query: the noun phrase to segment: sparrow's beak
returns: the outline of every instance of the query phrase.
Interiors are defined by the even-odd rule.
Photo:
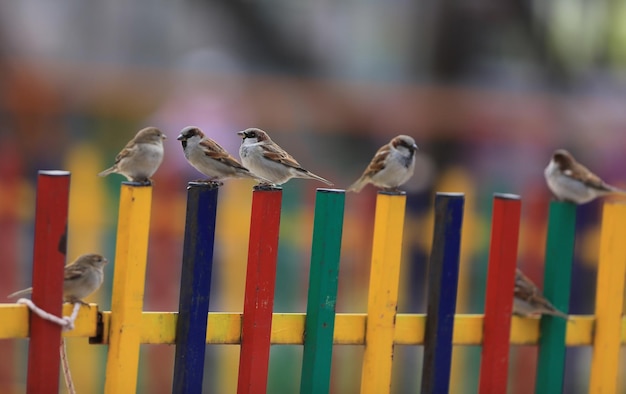
[[[162,139],[165,140],[167,139],[167,136],[164,134],[162,134]]]
[[[177,140],[181,141],[185,139],[184,135],[182,133],[177,136]]]
[[[241,131],[237,132],[238,135],[242,137],[242,139],[245,139],[246,137],[245,131]]]
[[[417,149],[418,151],[418,146],[415,144],[413,144],[412,147],[412,149],[416,151]]]

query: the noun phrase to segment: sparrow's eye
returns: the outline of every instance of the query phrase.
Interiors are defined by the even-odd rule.
[[[560,165],[564,165],[568,160],[566,156],[560,153],[555,153],[553,159],[554,157],[554,161]]]

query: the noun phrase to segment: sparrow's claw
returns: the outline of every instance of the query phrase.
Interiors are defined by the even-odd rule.
[[[392,195],[402,195],[407,193],[401,190],[397,187],[394,188],[385,188],[381,189],[381,192],[385,194]]]
[[[199,182],[215,184],[220,185],[220,186],[224,184],[222,181],[217,178],[208,178]]]
[[[148,186],[152,185],[152,183],[150,179],[130,179],[122,183],[127,184],[133,186]]]
[[[133,179],[132,182],[133,183],[137,185],[144,186],[149,186],[153,185],[153,183],[152,179],[148,178],[144,178],[142,179]]]
[[[260,190],[265,191],[270,190],[279,189],[279,187],[272,183],[263,182],[254,186],[254,190]]]
[[[213,178],[209,178],[205,179],[198,179],[190,182],[193,183],[203,184],[215,186],[220,187],[218,186],[222,186],[225,184],[221,181]]]

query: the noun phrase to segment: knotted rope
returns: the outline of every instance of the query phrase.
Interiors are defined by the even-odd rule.
[[[24,304],[34,313],[43,319],[53,322],[61,326],[63,331],[69,331],[74,329],[74,322],[77,317],[81,304],[76,302],[71,316],[64,316],[60,318],[43,310],[35,305],[30,299],[21,298],[16,302],[19,304]],[[60,355],[62,363],[63,373],[66,386],[70,394],[75,394],[75,388],[71,376],[64,338],[62,338],[60,346]]]

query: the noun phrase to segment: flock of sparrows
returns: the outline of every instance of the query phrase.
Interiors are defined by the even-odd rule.
[[[255,180],[262,187],[272,187],[283,184],[293,178],[313,179],[332,186],[331,182],[305,169],[288,153],[271,139],[265,131],[257,128],[250,128],[236,133],[243,139],[239,151],[241,164],[214,140],[205,136],[198,127],[191,126],[183,129],[177,138],[181,143],[185,157],[194,168],[207,177],[206,182],[219,182],[231,178],[247,178]],[[625,191],[607,184],[581,164],[577,162],[568,151],[560,149],[555,151],[550,162],[544,172],[547,184],[557,199],[578,204],[584,204],[598,197],[613,194],[626,195]],[[346,191],[358,192],[369,183],[383,190],[394,192],[412,177],[414,170],[416,152],[418,148],[413,138],[405,135],[398,135],[378,150],[361,176]],[[148,184],[163,160],[165,134],[155,127],[148,127],[139,131],[116,156],[114,165],[98,174],[103,177],[115,172],[124,176],[130,181]],[[103,267],[107,262],[106,258],[96,254],[87,254],[79,257],[71,264],[65,267],[64,300],[68,302],[82,302],[83,298],[97,290],[103,281]],[[515,282],[513,313],[522,316],[548,314],[568,318],[566,314],[559,311],[544,297],[532,281],[517,268]],[[32,287],[12,294],[11,298],[32,292]]]
[[[190,126],[183,129],[177,138],[181,143],[185,157],[192,166],[206,177],[206,182],[219,182],[231,178],[247,178],[256,180],[261,186],[279,186],[294,178],[314,179],[332,187],[333,183],[305,169],[288,153],[271,139],[265,131],[257,128],[250,128],[236,133],[243,139],[239,151],[241,163],[237,160],[215,141],[209,138],[197,127]],[[368,183],[390,191],[395,191],[413,175],[417,146],[413,138],[405,135],[399,135],[380,148],[363,174],[348,190],[358,192]],[[149,127],[139,131],[116,157],[114,165],[98,174],[104,176],[114,173],[123,174],[130,182],[149,183],[151,177],[157,170],[163,159],[164,151],[163,142],[165,135],[157,128]]]

